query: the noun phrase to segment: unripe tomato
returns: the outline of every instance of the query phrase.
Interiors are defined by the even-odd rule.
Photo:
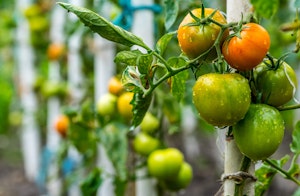
[[[290,101],[294,97],[298,83],[297,80],[297,76],[295,72],[292,67],[287,64],[287,63],[282,61],[279,66],[276,70],[269,68],[265,63],[261,63],[258,67],[256,67],[254,71],[256,83],[256,85],[258,92],[262,93],[262,102],[274,106],[280,106]],[[266,63],[270,63],[269,59]],[[278,61],[274,59],[275,63]]]
[[[193,88],[193,102],[201,117],[210,124],[216,126],[229,126],[234,124],[240,120],[244,117],[250,105],[251,99],[251,92],[248,80],[239,74],[235,73],[223,74],[214,73],[210,73],[201,76],[198,78]]]
[[[132,118],[133,114],[132,111],[133,107],[130,102],[132,101],[134,94],[135,93],[130,92],[126,92],[121,95],[120,96],[117,101],[117,106],[119,114],[125,118],[128,119]]]
[[[68,128],[69,126],[69,120],[67,116],[63,115],[62,115],[58,117],[55,122],[55,129],[62,137],[66,137]]]
[[[243,119],[233,126],[233,130],[234,138],[238,147],[243,154],[248,157],[255,161],[259,160],[263,160],[267,158],[273,154],[277,149],[281,143],[284,135],[284,121],[281,115],[277,109],[271,106],[264,104],[252,104],[249,109],[244,119]]]
[[[119,95],[123,92],[124,89],[122,84],[120,80],[116,77],[115,76],[113,77],[109,80],[108,86],[108,90],[110,93],[118,96]]]
[[[116,108],[117,98],[115,95],[108,93],[103,95],[98,99],[96,106],[96,107],[98,114],[99,114],[103,116],[108,116],[112,115],[116,112]]]
[[[222,53],[225,59],[230,66],[238,70],[243,71],[250,70],[262,62],[268,51],[270,46],[270,38],[269,34],[263,27],[258,24],[252,23],[248,23],[243,25],[240,34],[229,39],[224,41],[222,48]]]
[[[189,25],[190,23],[194,23],[196,22],[190,14],[187,14],[183,20],[180,24],[178,30],[178,39],[179,45],[183,53],[185,53],[190,59],[195,58],[202,54],[213,46],[220,32],[221,28],[217,25],[213,23],[208,23],[197,25]],[[212,18],[216,21],[222,24],[227,24],[225,17],[220,13],[222,12],[217,11]],[[201,14],[202,10],[200,7],[191,11],[196,17],[201,18]],[[209,8],[205,8],[205,17],[207,17],[216,10]],[[216,57],[216,51],[212,50],[210,53],[212,59]],[[223,36],[223,40],[228,36],[229,32],[225,31]]]
[[[190,183],[193,177],[193,171],[191,165],[186,162],[184,162],[181,166],[181,167],[176,177],[173,178],[175,179],[167,180],[166,180],[164,184],[166,185],[167,189],[171,190],[176,191],[183,189],[185,189]]]
[[[140,132],[142,133],[137,134],[134,139],[133,142],[133,147],[135,151],[139,154],[144,156],[148,156],[153,151],[158,149],[160,145],[160,141],[157,139],[145,133],[144,133]]]
[[[140,125],[142,131],[146,133],[152,133],[159,128],[160,123],[158,119],[153,115],[149,112],[146,112],[146,113]]]
[[[183,164],[184,160],[183,154],[178,150],[174,148],[166,148],[168,149],[157,150],[153,151],[149,156],[147,162],[147,163],[149,174],[159,179],[165,180],[170,179],[171,179],[177,176],[182,164]]]

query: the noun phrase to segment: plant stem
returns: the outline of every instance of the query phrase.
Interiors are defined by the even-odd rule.
[[[248,170],[251,164],[251,160],[248,157],[244,156],[242,160],[242,162],[241,166],[240,171],[247,172],[248,172]],[[243,191],[245,183],[245,179],[246,180],[245,178],[241,183],[237,183],[235,186],[235,191],[234,196],[239,196],[243,195]]]
[[[300,181],[294,177],[290,175],[287,171],[284,170],[280,167],[273,163],[270,159],[266,159],[265,162],[275,169],[279,171],[284,177],[291,180],[296,183],[296,184],[300,186]]]
[[[293,105],[280,107],[276,108],[280,111],[284,111],[288,110],[299,109],[300,108],[300,104],[297,104]]]

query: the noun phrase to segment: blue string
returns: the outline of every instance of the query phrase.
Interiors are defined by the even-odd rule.
[[[119,4],[122,8],[122,11],[113,22],[114,24],[119,26],[126,30],[130,30],[132,26],[133,20],[133,15],[135,11],[140,10],[149,10],[154,12],[155,13],[160,13],[162,10],[161,6],[157,4],[149,5],[133,6],[131,2],[131,0],[119,0]]]

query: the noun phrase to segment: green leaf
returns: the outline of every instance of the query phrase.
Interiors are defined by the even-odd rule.
[[[123,194],[127,191],[126,190],[127,181],[123,179],[118,178],[120,177],[115,177],[113,182],[115,186],[114,185],[115,190],[113,191],[115,191],[115,195],[118,196],[123,196],[126,194]]]
[[[135,92],[134,97],[131,103],[133,106],[133,121],[132,123],[134,127],[136,127],[140,124],[144,117],[151,103],[152,97],[152,95],[150,94],[145,97],[143,95],[145,94],[141,91],[137,91],[139,92]]]
[[[121,81],[124,87],[129,91],[133,91],[136,87],[142,90],[144,90],[144,87],[141,80],[141,76],[139,72],[138,74],[136,67],[134,66],[127,66],[123,72],[122,75]]]
[[[294,4],[294,8],[295,7],[299,8],[300,6],[300,0],[295,0]],[[300,195],[300,194],[299,193],[299,195]]]
[[[292,196],[300,196],[300,186],[293,194]]]
[[[99,129],[98,131],[101,144],[103,145],[109,158],[111,161],[113,166],[114,166],[116,174],[116,177],[120,178],[120,180],[126,180],[127,178],[127,170],[126,166],[128,149],[127,136],[128,128],[124,125],[120,123],[116,122],[111,122],[113,123],[108,124],[104,127]]]
[[[178,15],[179,7],[179,1],[173,0],[165,0],[164,2],[164,6],[166,11],[165,16],[165,28],[168,30],[174,23],[175,22]]]
[[[137,58],[142,55],[144,54],[138,50],[133,50],[131,51],[124,51],[118,52],[114,59],[115,63],[119,63],[124,64],[127,66],[136,66]]]
[[[269,188],[275,175],[277,174],[277,170],[270,166],[269,164],[263,163],[261,167],[255,171],[255,175],[257,178],[257,180],[255,186],[255,195],[260,196],[258,195],[263,195]],[[287,155],[285,156],[279,160],[272,160],[273,163],[282,169],[283,165],[291,158]]]
[[[176,31],[172,31],[174,32],[170,32],[162,36],[158,41],[156,45],[156,49],[158,52],[158,53],[162,55],[165,51],[167,47],[168,44],[172,38],[176,33]]]
[[[96,13],[88,9],[61,2],[57,3],[70,12],[74,13],[81,21],[83,23],[87,26],[93,31],[97,33],[104,38],[111,41],[125,45],[130,47],[134,45],[140,46],[146,49],[146,50],[150,50],[150,48],[144,43],[142,39],[131,33],[115,25],[107,20]]]
[[[268,18],[272,17],[278,10],[279,6],[279,0],[251,0],[251,3],[254,7],[256,12],[263,17]]]
[[[189,76],[189,74],[187,70],[186,70],[177,74],[171,78],[171,91],[174,97],[179,101],[182,99],[185,93],[186,86],[186,82]],[[168,64],[172,67],[174,68],[178,68],[184,66],[186,63],[186,61],[182,58],[175,57],[168,60]]]
[[[137,64],[139,72],[142,74],[148,74],[148,73],[153,61],[153,56],[150,52],[150,54],[144,54],[139,56],[137,60]]]
[[[97,194],[98,189],[102,183],[103,181],[103,179],[101,177],[101,170],[98,168],[94,168],[89,174],[87,178],[82,182],[80,186],[82,193],[83,196],[96,196]]]
[[[300,139],[299,141],[300,135],[300,122],[299,120],[296,124],[292,134],[292,143],[290,144],[290,148],[292,152],[296,154],[300,154]]]

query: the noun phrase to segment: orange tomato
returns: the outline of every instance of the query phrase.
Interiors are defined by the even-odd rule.
[[[116,95],[120,95],[124,89],[122,84],[120,80],[115,76],[113,77],[109,80],[108,87],[108,91],[112,94]]]
[[[67,116],[63,115],[62,115],[58,117],[55,122],[55,129],[62,137],[66,137],[68,128],[69,126],[69,118]]]
[[[65,53],[65,48],[64,44],[58,43],[52,43],[48,46],[47,55],[50,60],[57,60],[61,58]]]
[[[222,49],[222,53],[225,59],[230,66],[240,71],[244,71],[252,69],[262,62],[268,51],[270,46],[270,38],[269,34],[263,27],[258,24],[254,23],[250,23],[243,25],[243,26],[239,36],[234,36],[230,39],[226,40],[223,44]]]

